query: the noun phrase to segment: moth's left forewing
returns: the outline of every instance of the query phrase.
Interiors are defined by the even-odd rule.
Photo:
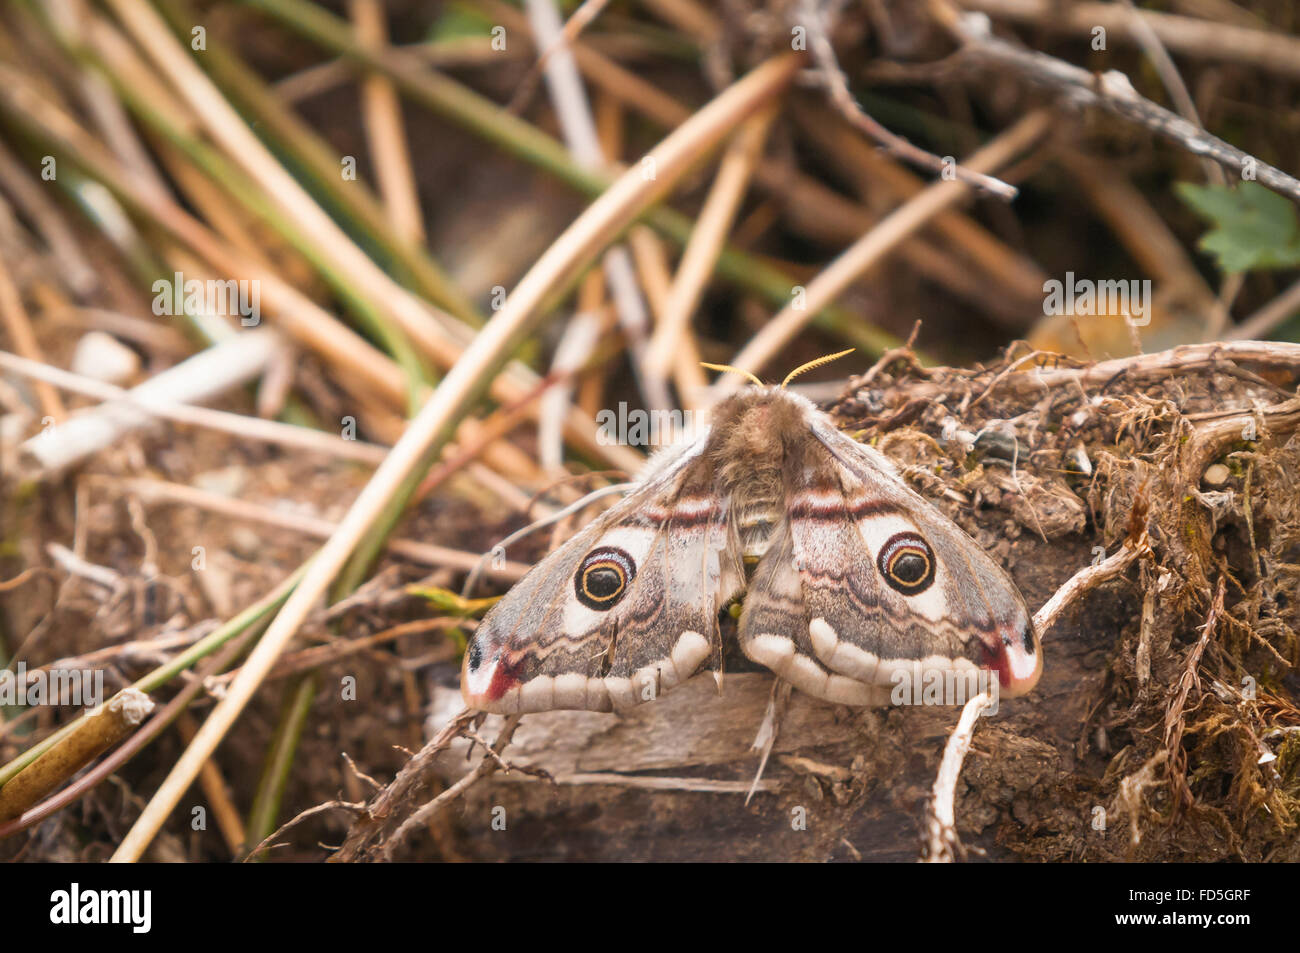
[[[840,432],[828,417],[812,409],[809,418],[810,431],[839,469],[858,531],[880,581],[881,603],[915,632],[919,625],[930,633],[929,641],[916,647],[915,654],[931,653],[935,667],[942,664],[942,655],[951,659],[955,668],[967,663],[997,672],[1001,694],[1012,696],[1026,693],[1035,686],[1043,668],[1041,646],[1025,601],[1011,578],[971,537],[900,480],[885,456]],[[814,640],[827,667],[860,671],[851,661],[866,647],[854,644],[853,634],[823,631]]]

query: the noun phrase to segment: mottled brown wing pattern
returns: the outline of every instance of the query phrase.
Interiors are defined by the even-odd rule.
[[[461,688],[471,708],[514,713],[563,708],[602,710],[628,707],[654,698],[703,669],[719,667],[721,655],[716,612],[739,586],[735,554],[727,552],[726,499],[715,495],[708,463],[696,446],[536,566],[485,617],[466,651]]]
[[[461,691],[472,708],[522,713],[553,708],[619,709],[650,700],[698,672],[721,669],[718,611],[743,591],[739,638],[742,651],[804,691],[839,704],[885,704],[900,678],[938,672],[970,675],[991,669],[1005,695],[1032,689],[1041,671],[1041,650],[1023,599],[1008,575],[973,540],[900,480],[886,457],[844,435],[808,401],[779,389],[754,389],[715,408],[714,429],[647,479],[625,499],[532,570],[484,619],[466,652]],[[746,583],[743,553],[758,557],[752,578]]]
[[[881,704],[888,699],[888,691],[878,692],[870,680],[865,683],[829,669],[817,659],[812,634],[818,620],[846,630],[879,629],[879,584],[855,527],[853,515],[832,466],[831,459],[809,434],[793,453],[798,457],[787,470],[785,510],[748,589],[739,626],[740,646],[747,656],[782,676],[800,690],[833,702],[855,705]],[[864,631],[864,639],[874,639],[881,633]]]
[[[885,686],[896,681],[899,671],[951,670],[968,673],[983,668],[998,673],[1001,693],[1012,697],[1031,690],[1041,673],[1041,648],[1025,601],[1009,575],[969,536],[900,480],[886,457],[839,432],[827,417],[816,411],[809,430],[826,454],[876,582],[872,587],[850,586],[838,621],[826,615],[819,626],[814,613],[811,631],[815,654],[828,668],[859,681]]]

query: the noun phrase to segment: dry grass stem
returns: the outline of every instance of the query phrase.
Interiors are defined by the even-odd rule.
[[[958,181],[942,181],[932,185],[897,209],[831,263],[779,313],[770,320],[729,363],[745,372],[756,373],[766,367],[822,309],[830,305],[846,288],[879,262],[903,240],[917,231],[936,215],[969,195],[970,187]],[[1053,122],[1047,112],[1037,111],[1025,117],[971,157],[966,165],[970,170],[994,169],[1010,161],[1040,138]],[[739,390],[744,382],[740,375],[724,375],[711,386],[715,400]]]
[[[357,440],[347,440],[324,432],[270,420],[167,401],[159,394],[141,394],[50,366],[31,361],[0,351],[0,368],[52,384],[65,390],[102,401],[126,405],[144,412],[149,416],[232,434],[247,439],[296,448],[342,459],[377,465],[387,453],[387,448]]]
[[[141,478],[116,479],[95,477],[93,483],[122,489],[137,494],[146,502],[166,502],[188,506],[240,520],[245,520],[296,532],[315,538],[328,539],[338,530],[338,524],[299,513],[292,513],[179,484]],[[482,562],[482,555],[411,540],[392,538],[385,545],[389,551],[423,565],[447,568],[463,572],[475,570]],[[508,561],[490,566],[484,571],[490,576],[510,581],[518,580],[531,567],[517,562]]]
[[[685,247],[662,314],[650,343],[645,362],[648,373],[662,377],[667,375],[678,354],[678,348],[712,274],[717,256],[725,242],[762,150],[775,110],[769,109],[754,116],[739,129],[733,142],[723,156],[711,189],[698,217],[690,240]]]
[[[266,328],[236,335],[162,372],[131,390],[129,402],[102,405],[34,436],[23,444],[22,449],[36,467],[49,471],[59,471],[110,445],[131,430],[148,423],[152,413],[141,408],[155,401],[163,407],[201,402],[221,395],[261,374],[279,344],[278,335]]]
[[[409,241],[424,241],[424,229],[399,98],[391,80],[373,73],[362,80],[362,111],[379,189],[386,211],[396,233]],[[388,44],[384,5],[379,0],[350,0],[350,10],[359,40],[381,55]]]

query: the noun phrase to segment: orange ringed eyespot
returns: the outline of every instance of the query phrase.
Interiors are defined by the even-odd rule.
[[[600,547],[585,555],[574,576],[575,593],[581,604],[598,611],[606,611],[618,603],[626,592],[636,572],[635,562],[627,552],[616,547]]]
[[[877,561],[878,568],[886,583],[901,594],[911,596],[925,591],[933,583],[935,576],[935,561],[932,549],[921,536],[912,532],[902,532],[891,537],[881,549]]]

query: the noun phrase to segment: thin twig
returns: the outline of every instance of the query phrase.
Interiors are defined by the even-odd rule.
[[[819,74],[833,102],[846,119],[896,158],[937,173],[945,173],[971,187],[1009,201],[1018,196],[1018,189],[1005,182],[962,165],[955,164],[918,147],[883,126],[867,113],[852,95],[846,78],[838,63],[828,35],[831,27],[815,0],[800,0],[796,7],[798,24],[805,27],[813,56],[819,66]]]
[[[256,860],[261,853],[269,849],[276,840],[286,832],[304,821],[318,814],[337,809],[347,810],[359,815],[365,808],[365,802],[350,802],[339,800],[332,800],[304,810],[275,830],[250,851],[243,861],[247,863]]]
[[[965,704],[957,724],[947,741],[928,807],[927,836],[925,861],[933,863],[952,863],[955,853],[963,853],[956,829],[955,814],[955,798],[956,786],[965,757],[970,748],[976,721],[984,711],[996,705],[996,701],[986,692],[981,692]]]
[[[1184,16],[1143,9],[1141,18],[1166,47],[1177,53],[1218,62],[1232,62],[1300,78],[1300,38],[1279,31],[1271,32],[1219,21]],[[1108,37],[1131,40],[1138,39],[1130,13],[1115,3],[1081,2],[1062,4],[1054,0],[958,0],[962,6],[998,17],[1041,26],[1056,31],[1091,36],[1098,27],[1105,30]],[[1235,3],[1227,9],[1241,9]]]
[[[360,638],[342,640],[314,647],[282,657],[266,678],[268,682],[280,679],[329,664],[407,635],[439,632],[458,624],[460,620],[448,616],[409,621]],[[453,643],[444,641],[440,647],[420,657],[423,664],[454,658],[457,653]],[[218,686],[232,681],[238,674],[239,668],[207,679],[209,686]]]
[[[500,757],[501,752],[508,746],[521,719],[522,715],[512,715],[506,719],[492,747],[472,770],[434,798],[420,807],[401,823],[384,845],[384,853],[389,856],[413,831],[426,827],[429,821],[444,807],[481,779],[493,773],[504,763]]]
[[[1132,0],[1120,0],[1129,11],[1133,32],[1156,71],[1179,112],[1184,118],[1204,129],[1193,100],[1177,68],[1161,40]],[[1214,167],[1220,177],[1220,184],[1224,184],[1221,169]]]
[[[1032,80],[1062,92],[1076,106],[1096,106],[1174,142],[1193,154],[1209,158],[1244,178],[1254,178],[1261,184],[1300,203],[1300,181],[1274,167],[1201,129],[1198,125],[1142,97],[1124,74],[1112,70],[1101,76],[1046,54],[1022,48],[992,35],[985,18],[977,14],[958,14],[946,0],[931,0],[931,10],[958,39],[973,58],[1002,69],[1010,68]]]
[[[246,520],[298,532],[310,537],[327,539],[339,530],[339,525],[329,520],[300,513],[287,512],[267,506],[180,484],[146,478],[121,478],[95,476],[94,483],[138,494],[147,502],[170,502],[223,515],[232,519]],[[479,554],[401,538],[392,538],[386,543],[389,551],[422,564],[467,572],[481,568],[483,558]],[[495,578],[516,581],[528,571],[529,565],[516,562],[493,562],[484,571]]]
[[[397,809],[405,804],[423,786],[435,760],[469,727],[481,717],[480,713],[467,709],[462,709],[448,720],[438,733],[405,763],[391,783],[378,792],[367,805],[364,813],[354,824],[343,845],[333,859],[339,863],[385,857],[385,839],[398,822],[394,816]]]
[[[752,373],[760,371],[788,345],[819,311],[830,304],[867,270],[878,263],[902,241],[916,232],[938,214],[969,195],[970,187],[960,181],[941,181],[930,186],[894,211],[831,263],[777,315],[763,327],[729,363],[733,366]],[[1013,158],[1041,137],[1052,121],[1049,113],[1041,110],[1030,113],[972,156],[968,166],[973,169],[998,167]],[[744,384],[741,375],[723,375],[711,387],[715,401],[733,393]]]
[[[608,4],[609,0],[586,0],[570,17],[559,34],[540,46],[536,61],[521,81],[506,108],[509,113],[519,115],[531,98],[541,75],[552,56],[560,49],[571,46],[583,30],[594,21]]]
[[[1126,543],[1116,552],[1096,565],[1091,565],[1079,571],[1063,584],[1034,615],[1033,624],[1040,637],[1044,637],[1065,610],[1085,594],[1105,582],[1118,576],[1139,558],[1151,553],[1145,536],[1137,545]]]

